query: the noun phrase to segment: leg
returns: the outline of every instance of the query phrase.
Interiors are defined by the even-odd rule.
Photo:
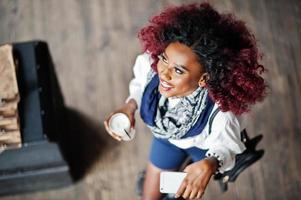
[[[144,184],[143,189],[143,194],[142,199],[145,200],[159,200],[161,196],[161,194],[159,190],[160,177],[160,173],[162,170],[153,165],[150,161],[147,166]]]
[[[165,140],[153,138],[150,154],[150,161],[147,166],[145,178],[143,186],[142,199],[145,200],[160,200],[161,194],[159,189],[160,179],[160,172],[168,170],[169,171],[173,171],[179,167],[187,156],[187,154],[182,150]]]

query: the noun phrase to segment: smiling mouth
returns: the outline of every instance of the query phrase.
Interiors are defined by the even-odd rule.
[[[173,88],[174,87],[165,81],[161,79],[160,80],[160,85],[163,90],[167,91]]]

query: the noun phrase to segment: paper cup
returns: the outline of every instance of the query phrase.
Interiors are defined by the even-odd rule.
[[[134,138],[135,134],[135,130],[133,129],[131,129],[131,124],[130,120],[125,113],[116,113],[111,117],[109,122],[109,126],[112,131],[113,132],[122,138],[122,140],[127,141],[131,140]]]

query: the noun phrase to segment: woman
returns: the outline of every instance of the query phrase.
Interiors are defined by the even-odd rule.
[[[265,68],[257,62],[260,58],[254,37],[242,21],[236,20],[232,15],[220,14],[207,3],[201,3],[167,8],[150,20],[150,24],[140,30],[139,36],[144,48],[144,53],[138,56],[134,68],[134,78],[130,84],[130,95],[124,105],[109,116],[104,123],[109,135],[118,140],[122,139],[109,129],[108,122],[112,115],[119,112],[127,114],[134,128],[134,113],[139,108],[142,119],[149,127],[154,135],[150,152],[150,156],[145,178],[142,199],[160,199],[161,195],[159,191],[160,172],[165,171],[177,170],[188,155],[194,161],[184,169],[187,174],[176,195],[188,199],[200,198],[203,194],[212,174],[232,169],[235,163],[235,155],[243,152],[245,148],[240,139],[240,131],[244,128],[241,122],[241,115],[249,111],[251,105],[263,99],[266,88],[264,80],[260,75]]]

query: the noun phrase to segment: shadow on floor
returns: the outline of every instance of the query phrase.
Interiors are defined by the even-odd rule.
[[[87,117],[75,110],[70,108],[65,108],[65,114],[64,121],[62,121],[62,126],[64,130],[60,140],[60,146],[64,156],[70,168],[71,174],[74,180],[77,181],[84,177],[87,173],[93,166],[109,149],[112,150],[112,148],[116,147],[117,142],[112,139],[106,132],[102,124],[97,124]]]
[[[52,105],[51,109],[53,117],[51,124],[56,127],[52,134],[48,134],[48,138],[52,141],[59,143],[63,155],[69,166],[73,180],[77,181],[85,176],[85,175],[98,159],[105,154],[107,149],[112,149],[117,142],[112,139],[106,132],[102,124],[94,122],[86,116],[72,108],[66,107],[63,96],[56,73],[53,61],[50,54],[47,43],[39,42],[41,49],[39,52],[38,58],[43,61],[44,68],[48,69],[47,73],[45,72],[49,78],[49,88],[51,88],[50,93],[48,98],[52,100]]]

